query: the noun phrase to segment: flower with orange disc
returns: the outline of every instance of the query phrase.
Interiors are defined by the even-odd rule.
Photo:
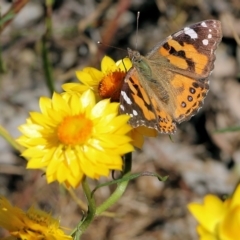
[[[130,117],[126,115],[118,115],[119,103],[111,103],[109,99],[102,100],[96,103],[94,94],[90,89],[81,94],[72,92],[60,94],[54,93],[52,100],[43,96],[40,100],[40,105],[41,113],[35,112],[31,112],[26,124],[21,125],[19,128],[23,135],[16,140],[27,149],[21,154],[28,160],[27,168],[41,169],[46,168],[46,176],[48,183],[55,181],[76,187],[80,184],[84,176],[87,176],[94,179],[99,179],[100,176],[108,176],[111,170],[121,170],[123,162],[121,156],[134,150],[130,142],[133,140],[126,134],[132,129],[127,123]]]
[[[120,60],[116,62],[111,58],[105,55],[101,62],[101,71],[95,68],[87,67],[80,71],[78,71],[75,73],[81,84],[77,83],[67,83],[62,85],[62,88],[66,91],[76,91],[81,93],[88,89],[92,89],[101,99],[110,98],[111,101],[118,102],[119,100],[120,92],[126,72],[131,68],[132,64],[129,58],[125,58]]]
[[[0,227],[4,228],[4,229],[8,230],[11,236],[4,238],[0,238],[6,240],[34,240],[38,239],[45,240],[71,240],[72,237],[65,234],[61,229],[59,225],[59,220],[52,218],[51,214],[45,212],[32,207],[28,209],[26,213],[20,209],[11,205],[6,198],[0,196]]]

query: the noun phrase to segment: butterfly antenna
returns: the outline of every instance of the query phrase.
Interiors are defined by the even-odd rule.
[[[123,65],[125,69],[125,72],[127,72],[127,69],[125,64],[123,60],[125,59],[121,59]]]
[[[139,25],[139,21],[140,13],[138,10],[137,14],[137,18],[136,21],[137,19],[136,32],[136,44],[135,49],[137,49],[138,41],[138,35]]]
[[[97,44],[102,45],[106,47],[117,49],[123,51],[127,52],[125,51],[127,50],[120,48],[107,44],[103,43],[100,41],[98,41]]]

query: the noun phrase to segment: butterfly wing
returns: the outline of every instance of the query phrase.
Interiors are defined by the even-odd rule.
[[[170,103],[168,107],[174,120],[179,123],[188,119],[195,115],[201,107],[209,89],[209,83],[208,79],[210,74],[214,67],[215,55],[215,51],[222,38],[221,22],[215,20],[208,20],[191,25],[181,30],[170,36],[164,41],[160,43],[149,53],[147,57],[154,69],[153,72],[157,72],[158,81],[161,81],[171,98]],[[159,99],[158,93],[153,88],[152,90]],[[165,71],[162,71],[163,64]]]
[[[216,20],[207,20],[202,22],[196,23],[177,32],[171,35],[162,42],[156,45],[152,51],[147,55],[147,58],[152,59],[157,59],[161,56],[166,58],[171,65],[171,68],[176,68],[180,70],[183,70],[183,74],[191,77],[193,73],[199,80],[210,75],[209,74],[214,68],[215,55],[214,53],[216,49],[222,38],[221,22]]]

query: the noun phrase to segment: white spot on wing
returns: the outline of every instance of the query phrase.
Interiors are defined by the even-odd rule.
[[[125,109],[123,105],[120,105],[120,109],[124,111]]]
[[[190,39],[197,39],[198,37],[197,33],[192,29],[188,27],[185,27],[184,29],[184,33],[189,36],[192,38]]]
[[[139,115],[138,114],[136,110],[133,110],[133,115],[135,116]]]
[[[207,26],[205,22],[202,22],[201,25],[203,27],[207,27]]]
[[[212,29],[209,29],[209,32],[212,32]]]
[[[127,104],[131,105],[132,103],[131,99],[127,96],[126,92],[122,91],[121,90],[121,94],[123,98],[126,102]]]
[[[212,34],[208,34],[208,38],[212,38]]]
[[[205,40],[202,40],[203,45],[207,46],[209,42],[208,39],[203,39]]]

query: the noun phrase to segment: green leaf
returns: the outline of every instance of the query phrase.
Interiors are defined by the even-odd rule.
[[[151,176],[156,177],[160,180],[158,181],[166,181],[168,177],[169,176],[165,176],[163,177],[155,173],[149,172],[140,172],[142,173],[137,173],[128,175],[118,179],[114,180],[101,184],[100,184],[93,189],[92,193],[93,195],[95,191],[100,188],[105,186],[109,186],[114,184],[118,184],[123,182],[132,180],[142,176]]]
[[[172,135],[168,135],[171,142],[174,142],[174,139],[173,141]]]

